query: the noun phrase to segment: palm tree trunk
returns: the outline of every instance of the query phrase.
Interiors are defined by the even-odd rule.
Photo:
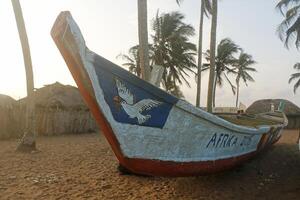
[[[25,25],[19,0],[11,0],[13,7],[17,25],[20,39],[22,47],[25,67],[26,72],[27,90],[27,99],[26,104],[27,102],[26,111],[26,125],[24,134],[22,139],[18,147],[17,146],[17,150],[24,151],[31,151],[36,149],[36,144],[35,121],[35,114],[34,89],[34,83],[32,65],[29,45],[28,42]]]
[[[217,78],[215,75],[214,80],[213,93],[213,107],[215,107],[216,103],[216,94],[217,82]]]
[[[237,94],[236,99],[236,107],[238,107],[239,99],[239,82],[237,81],[236,85],[237,83],[237,93],[236,96]]]
[[[139,44],[139,53],[141,70],[142,78],[143,79],[147,81],[151,80],[150,79],[150,75],[149,56],[148,38],[147,15],[147,0],[137,0],[138,2],[138,24]]]
[[[212,112],[213,96],[213,92],[215,72],[215,63],[216,45],[216,41],[217,23],[218,3],[218,0],[213,0],[212,3],[212,19],[211,32],[210,51],[211,54],[210,59],[210,69],[209,82],[208,89],[207,106],[207,110],[208,112]]]
[[[197,81],[197,89],[196,102],[196,106],[199,107],[200,107],[201,91],[201,82],[202,58],[202,52],[203,30],[204,12],[204,2],[205,1],[201,0],[201,4],[200,19],[199,33],[198,50],[198,71],[197,76],[198,74]]]

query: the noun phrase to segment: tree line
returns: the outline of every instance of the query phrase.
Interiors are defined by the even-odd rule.
[[[213,75],[212,88],[208,90],[212,93],[211,99],[212,107],[215,106],[216,96],[216,91],[217,87],[222,87],[225,82],[229,84],[236,98],[236,105],[238,107],[240,83],[242,81],[247,85],[249,81],[253,82],[254,78],[251,76],[251,72],[256,72],[256,69],[251,66],[256,63],[250,54],[245,53],[244,50],[228,38],[221,40],[216,49],[216,54],[213,55],[210,49],[202,53],[203,22],[205,17],[211,16],[213,11],[213,3],[209,0],[203,0],[201,3],[201,8],[199,32],[199,40],[198,47],[189,40],[195,35],[195,28],[184,22],[185,16],[179,12],[161,13],[157,12],[151,23],[151,41],[147,44],[147,49],[149,61],[149,71],[158,66],[162,66],[164,70],[161,83],[164,89],[168,92],[178,97],[183,98],[183,94],[179,87],[183,84],[190,86],[191,75],[196,77],[197,86],[196,105],[200,107],[201,83],[202,72],[208,71]],[[127,67],[129,71],[142,78],[143,65],[140,54],[143,49],[138,44],[129,49],[128,54],[122,54],[117,57],[124,59],[123,66]],[[202,62],[204,56],[206,63]],[[230,76],[235,78],[230,81]],[[198,60],[194,59],[198,54]],[[215,45],[212,43],[211,48]],[[211,42],[215,43],[216,41]]]
[[[190,87],[189,78],[190,74],[196,75],[197,79],[197,83],[196,106],[200,107],[201,85],[202,71],[209,71],[209,77],[207,101],[207,110],[211,113],[216,101],[216,91],[217,87],[222,87],[225,82],[229,84],[234,95],[236,95],[236,107],[238,106],[241,80],[247,86],[249,82],[255,82],[250,72],[257,72],[253,66],[256,62],[251,55],[247,53],[230,39],[225,37],[217,46],[216,41],[218,18],[218,0],[201,0],[199,33],[198,50],[194,44],[190,42],[190,37],[195,36],[195,30],[192,26],[185,23],[183,14],[176,12],[157,14],[151,24],[153,35],[151,35],[152,42],[142,46],[141,35],[139,35],[140,44],[130,48],[128,55],[119,55],[127,61],[123,65],[128,67],[131,72],[143,78],[143,73],[147,71],[149,72],[158,65],[164,68],[162,83],[165,90],[172,94],[182,98],[183,94],[179,87],[184,83]],[[291,40],[295,39],[295,44],[298,49],[300,45],[300,0],[279,0],[276,8],[282,13],[285,18],[278,28],[278,33],[281,40],[285,42],[285,46],[288,47]],[[204,52],[202,51],[203,29],[203,22],[205,17],[211,18],[210,45],[210,49]],[[141,34],[141,28],[147,29],[147,15],[147,0],[138,0],[138,5],[143,3],[143,7],[138,6],[140,12],[144,13],[143,19],[139,13],[139,17],[139,34]],[[290,76],[289,83],[295,81],[294,92],[300,87],[300,63],[296,63],[293,68],[298,71]],[[179,6],[184,0],[175,0]],[[229,77],[230,73],[235,79],[233,82]],[[206,61],[208,63],[203,63],[203,56]],[[195,58],[196,54],[198,59],[196,64]],[[147,59],[143,58],[147,55]]]

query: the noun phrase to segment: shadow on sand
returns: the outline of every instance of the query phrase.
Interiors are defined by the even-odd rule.
[[[300,199],[300,153],[296,144],[278,144],[263,152],[248,162],[234,169],[219,174],[192,178],[181,178],[176,181],[176,191],[181,194],[178,196],[186,196],[189,192],[194,197],[201,197],[211,199],[280,199]]]

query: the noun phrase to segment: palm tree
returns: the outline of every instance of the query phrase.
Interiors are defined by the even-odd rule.
[[[285,18],[279,26],[278,29],[279,36],[281,40],[285,42],[286,47],[288,47],[290,42],[292,38],[295,38],[295,44],[298,49],[300,45],[300,1],[298,0],[280,0],[276,7],[278,9],[279,9],[282,14]]]
[[[188,72],[195,74],[193,70],[196,66],[194,57],[196,53],[196,45],[189,42],[189,37],[194,36],[194,28],[186,24],[183,22],[184,16],[178,12],[174,12],[172,13],[159,15],[158,12],[152,23],[152,28],[154,32],[152,36],[153,44],[149,44],[148,50],[149,48],[150,67],[157,65],[163,66],[165,69],[163,75],[163,79],[162,83],[165,89],[170,93],[179,97],[183,97],[182,93],[178,84],[182,84],[184,81],[189,87],[189,83],[185,76],[189,76]],[[139,75],[140,71],[140,65],[138,53],[139,50],[138,45],[129,49],[128,55],[118,55],[126,62],[122,65],[129,68],[132,73]]]
[[[246,53],[242,52],[241,52],[238,59],[236,61],[236,65],[235,63],[236,69],[235,67],[236,71],[230,71],[233,72],[235,75],[236,73],[236,87],[237,85],[236,107],[238,107],[239,98],[240,84],[240,80],[242,79],[246,86],[248,86],[247,81],[254,82],[254,81],[253,77],[248,73],[251,72],[257,72],[257,70],[255,68],[249,67],[257,62],[254,61],[252,56]]]
[[[282,14],[285,18],[279,26],[277,31],[278,31],[280,39],[285,42],[285,45],[288,49],[290,41],[294,38],[295,38],[295,44],[296,48],[300,48],[300,1],[298,0],[279,0],[281,1],[277,4],[276,8],[279,9]],[[289,83],[290,83],[294,80],[300,77],[300,73],[295,73],[290,76]],[[294,86],[294,93],[296,93],[296,91],[300,84],[300,79],[296,82]],[[294,69],[299,70],[300,68],[300,64],[296,63],[294,66]]]
[[[200,107],[201,88],[201,84],[202,58],[202,49],[203,31],[203,27],[204,15],[208,17],[209,14],[211,14],[211,0],[201,0],[200,19],[199,32],[198,51],[198,62],[197,81],[197,85],[196,102],[196,106],[199,107]]]
[[[294,69],[298,71],[299,71],[299,72],[292,74],[289,80],[289,84],[290,83],[295,80],[296,80],[296,82],[294,86],[294,93],[296,93],[296,91],[300,86],[300,63],[296,63],[294,66]]]
[[[140,57],[139,56],[139,45],[138,45],[131,47],[128,52],[128,55],[124,54],[121,54],[116,57],[124,60],[126,62],[122,64],[125,68],[126,66],[130,72],[138,76],[139,77],[141,77]]]
[[[236,88],[227,75],[230,72],[234,73],[234,69],[233,69],[235,62],[236,64],[236,59],[234,56],[240,49],[240,47],[234,43],[231,39],[228,38],[221,40],[217,48],[217,54],[215,58],[215,72],[214,70],[215,76],[213,82],[213,88],[212,105],[215,106],[216,86],[222,87],[224,84],[224,80],[226,80],[226,82],[230,84],[233,94],[235,94],[235,92]],[[205,54],[204,54],[206,58],[207,61],[211,61],[211,53],[208,49]],[[211,69],[211,65],[209,63],[203,65],[207,68],[202,69],[204,70]]]
[[[140,77],[147,81],[150,81],[151,71],[149,63],[149,53],[148,40],[147,11],[147,0],[137,0],[138,8],[138,25],[139,45],[139,59],[141,71]],[[176,0],[176,2],[179,6],[183,0]]]
[[[153,47],[153,64],[162,66],[165,68],[162,81],[163,85],[168,92],[172,93],[172,90],[169,89],[169,84],[173,85],[182,84],[184,81],[189,87],[190,85],[186,77],[189,77],[188,71],[194,74],[196,73],[192,69],[197,67],[196,66],[194,57],[196,53],[196,45],[189,42],[189,38],[195,34],[194,28],[190,25],[183,23],[184,15],[178,12],[169,13],[160,15],[157,13],[156,17],[153,21],[152,26],[154,33],[152,36],[153,42],[152,49]]]
[[[35,121],[35,117],[34,113],[35,113],[34,107],[35,109],[34,94],[34,83],[32,65],[27,35],[21,7],[19,0],[11,0],[13,7],[20,38],[21,43],[23,51],[24,62],[25,66],[27,85],[27,95],[26,122],[26,129],[24,133],[23,137],[17,149],[17,150],[22,151],[31,151],[36,149],[36,144]]]
[[[139,77],[141,77],[140,56],[139,58],[139,45],[137,45],[130,48],[127,55],[125,54],[121,54],[116,57],[119,58],[125,61],[125,63],[121,64],[125,67],[128,68],[129,72],[130,72],[138,76]],[[152,69],[153,63],[153,50],[151,44],[148,45],[149,53],[149,58],[150,62],[149,63],[150,69]]]
[[[212,15],[211,34],[210,49],[211,53],[210,58],[210,66],[209,82],[208,87],[207,106],[207,110],[208,112],[212,112],[213,102],[212,103],[213,97],[213,92],[215,76],[215,57],[216,51],[215,53],[216,47],[217,22],[218,6],[218,0],[212,0]]]
[[[172,79],[172,76],[168,76],[166,82],[168,82],[164,85],[166,85],[166,90],[173,95],[179,98],[184,98],[184,96],[178,85],[178,84],[175,83],[177,82]]]
[[[150,72],[148,46],[148,37],[147,18],[147,0],[137,0],[138,6],[138,25],[139,45],[139,51],[141,74],[141,78],[142,78],[147,81],[151,80],[150,79]]]

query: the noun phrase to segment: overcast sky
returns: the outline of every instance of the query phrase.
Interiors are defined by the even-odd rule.
[[[89,48],[104,57],[118,64],[123,63],[115,57],[127,51],[131,46],[136,45],[138,40],[137,29],[137,4],[135,0],[20,0],[23,10],[31,51],[33,63],[35,84],[36,88],[58,81],[64,84],[75,84],[63,60],[50,36],[50,30],[59,12],[65,10],[69,10],[81,28]],[[266,98],[282,98],[290,100],[300,106],[300,88],[296,96],[293,92],[292,85],[287,84],[290,74],[294,72],[292,68],[293,64],[300,61],[300,52],[293,48],[286,50],[276,34],[276,28],[283,18],[274,8],[278,0],[224,0],[219,3],[218,32],[218,40],[228,37],[243,48],[246,52],[251,54],[257,62],[256,66],[258,73],[253,74],[256,83],[249,83],[248,87],[242,85],[240,101],[249,106],[255,100]],[[10,0],[0,1],[0,25],[1,29],[0,46],[1,63],[0,68],[0,93],[9,95],[17,99],[26,95],[25,74],[22,53],[12,8]],[[174,0],[148,0],[148,14],[149,24],[159,8],[159,12],[181,11],[186,17],[186,23],[192,24],[198,31],[200,0],[185,0],[179,8]],[[217,106],[235,106],[235,98],[229,88],[225,86],[217,89]],[[182,87],[186,100],[194,104],[195,102],[196,86],[193,78],[191,78],[192,88]],[[206,104],[207,86],[207,78],[208,74],[204,74],[201,102],[202,107]],[[204,50],[209,46],[209,34],[210,24],[207,19],[205,23]],[[197,43],[198,32],[192,41]]]

